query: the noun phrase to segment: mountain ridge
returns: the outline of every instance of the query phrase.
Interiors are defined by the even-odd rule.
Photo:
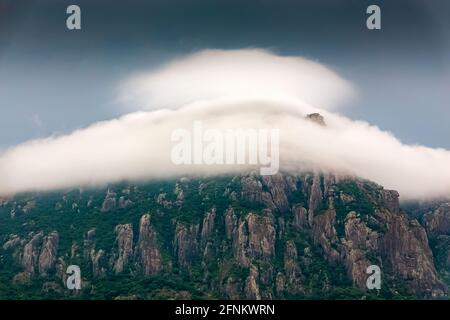
[[[56,298],[133,298],[137,299],[176,298],[276,299],[281,298],[307,299],[312,298],[444,298],[448,290],[441,273],[449,268],[444,262],[438,273],[429,241],[443,234],[430,235],[431,229],[444,234],[448,213],[426,227],[400,209],[397,192],[385,189],[367,180],[312,173],[298,175],[282,174],[264,177],[251,173],[241,175],[205,178],[185,177],[178,180],[154,182],[146,184],[116,184],[105,189],[79,190],[21,195],[0,203],[1,270],[9,270],[2,280],[11,285],[9,297],[16,298],[14,289],[27,288],[30,295],[47,290],[46,294]],[[66,279],[65,270],[69,264],[81,265],[84,287],[77,296],[63,287]],[[382,290],[368,291],[366,285],[366,267],[374,264],[382,268]],[[172,277],[175,283],[165,284],[167,276]],[[106,290],[113,283],[117,283],[117,290]],[[129,288],[125,282],[135,283],[135,288]],[[441,248],[441,255],[449,254]],[[148,288],[139,285],[148,282]]]

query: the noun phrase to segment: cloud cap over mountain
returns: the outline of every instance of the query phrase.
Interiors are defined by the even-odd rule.
[[[85,185],[97,185],[126,180],[141,180],[193,174],[202,175],[236,173],[251,168],[245,165],[174,165],[170,158],[172,146],[171,133],[178,128],[190,130],[194,121],[202,120],[206,127],[217,129],[248,128],[280,129],[280,158],[281,170],[295,171],[316,170],[337,172],[369,179],[400,192],[402,199],[426,199],[450,195],[450,151],[403,144],[391,134],[362,121],[353,121],[334,113],[333,109],[354,94],[349,84],[324,66],[301,58],[284,58],[259,50],[239,50],[228,53],[224,51],[205,51],[174,62],[154,72],[137,75],[125,81],[126,94],[121,101],[138,102],[145,107],[168,106],[172,108],[133,113],[118,119],[96,123],[87,128],[78,130],[69,135],[32,141],[10,149],[0,155],[0,195],[32,190],[47,190]],[[318,111],[325,117],[326,127],[305,119],[305,115]],[[247,84],[248,80],[267,77],[273,71],[274,90],[269,90],[270,80],[262,79],[257,84]],[[249,75],[249,70],[258,64],[259,73]],[[227,69],[226,64],[242,68]],[[293,74],[283,77],[292,71],[299,74],[296,78]],[[276,74],[277,65],[282,71]]]
[[[146,109],[167,108],[177,108],[196,101],[214,99],[219,97],[236,98],[292,98],[325,109],[331,110],[342,105],[356,94],[351,84],[329,68],[317,62],[296,56],[279,56],[269,51],[260,49],[242,49],[240,50],[205,50],[175,60],[152,72],[143,72],[133,75],[122,84],[119,100],[129,105],[138,105]]]

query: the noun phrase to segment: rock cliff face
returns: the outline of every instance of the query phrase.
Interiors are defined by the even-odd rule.
[[[425,222],[425,226],[428,234],[432,237],[436,237],[440,235],[450,235],[450,202],[448,203],[444,203],[440,205],[432,211],[427,213],[424,218]]]
[[[117,243],[117,253],[114,254],[115,258],[113,262],[113,269],[115,273],[119,273],[123,272],[125,267],[128,265],[133,253],[133,230],[131,224],[127,224],[121,225],[116,226],[115,230],[117,237],[116,241]]]
[[[283,264],[284,268],[284,273],[278,273],[277,278],[281,281],[276,290],[279,292],[287,291],[289,293],[294,295],[303,292],[302,280],[302,275],[301,270],[299,264],[298,253],[297,248],[294,241],[288,240],[285,247]]]
[[[442,274],[447,277],[450,275],[450,202],[444,202],[446,203],[439,204],[435,206],[424,215],[422,220],[429,238],[433,245],[432,247],[435,255],[435,262]]]
[[[25,272],[31,275],[34,275],[39,256],[40,248],[42,243],[43,235],[44,233],[40,232],[32,237],[31,240],[24,246],[22,256],[21,263]]]
[[[336,193],[328,195],[328,206],[322,214],[313,217],[313,232],[315,242],[321,246],[330,262],[344,264],[348,274],[356,286],[362,289],[366,287],[366,270],[369,265],[375,264],[383,267],[386,280],[395,281],[394,277],[401,279],[403,284],[412,292],[421,292],[433,296],[442,295],[446,289],[437,274],[425,230],[416,220],[412,220],[404,213],[399,210],[398,192],[346,181],[353,189],[350,195],[341,189],[337,198]],[[363,205],[362,209],[348,212],[349,208],[355,208],[352,204]],[[339,235],[339,228],[343,228]]]
[[[380,254],[386,262],[386,267],[391,270],[393,275],[399,276],[405,280],[407,286],[414,292],[427,292],[434,296],[443,293],[444,287],[439,280],[434,266],[432,254],[428,244],[428,240],[425,231],[416,220],[411,221],[404,215],[394,215],[392,212],[386,211],[382,213],[382,218],[388,227],[385,235],[382,239],[380,248],[381,250]]]
[[[294,176],[281,174],[264,178],[251,173],[241,176],[203,179],[185,178],[173,183],[157,184],[153,187],[144,186],[110,187],[105,194],[86,194],[64,195],[63,200],[46,206],[55,208],[51,218],[58,214],[86,215],[81,228],[73,221],[67,222],[67,227],[48,232],[34,227],[42,218],[31,209],[14,217],[14,221],[20,221],[28,233],[11,232],[5,235],[0,255],[21,270],[8,279],[14,285],[39,279],[49,279],[44,288],[68,294],[63,288],[57,289],[53,283],[64,283],[66,266],[73,264],[82,266],[89,292],[99,292],[97,281],[111,281],[116,277],[124,277],[130,281],[145,281],[140,279],[153,279],[159,286],[145,296],[138,292],[129,292],[133,297],[148,298],[213,297],[235,299],[314,298],[343,298],[342,292],[348,292],[349,297],[361,297],[374,294],[366,288],[367,268],[371,265],[378,265],[382,272],[381,296],[411,295],[422,298],[430,298],[445,295],[448,287],[440,280],[450,261],[450,207],[448,203],[436,207],[423,215],[422,225],[400,209],[399,194],[367,181],[354,178],[311,173]],[[20,199],[11,199],[3,202],[0,213],[3,222],[12,220],[10,210]],[[436,251],[440,260],[440,274],[436,269]],[[27,199],[40,209],[40,200]],[[51,282],[55,278],[63,281]]]
[[[55,231],[46,236],[43,242],[41,252],[39,256],[38,263],[38,268],[40,275],[47,275],[47,272],[53,268],[55,264],[57,258],[57,254],[59,241],[59,234]]]
[[[162,265],[162,259],[157,240],[157,235],[152,226],[150,222],[150,214],[146,214],[141,217],[139,227],[139,239],[135,250],[137,263],[140,269],[144,275],[153,275],[157,274],[161,271]]]
[[[17,275],[16,280],[19,279],[21,283],[27,282],[34,276],[46,277],[48,272],[54,270],[57,257],[59,241],[59,236],[58,232],[54,231],[45,236],[43,232],[41,231],[37,233],[30,233],[26,239],[21,239],[18,235],[12,234],[3,246],[3,250],[12,252],[12,256],[17,262],[22,267],[23,271]]]

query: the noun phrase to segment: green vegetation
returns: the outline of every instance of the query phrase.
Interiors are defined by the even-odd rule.
[[[159,181],[135,185],[121,183],[105,188],[51,192],[19,195],[0,208],[0,244],[6,243],[12,233],[29,242],[31,232],[42,231],[46,234],[57,229],[59,235],[58,257],[63,256],[66,265],[76,264],[81,267],[83,280],[86,285],[80,293],[74,294],[65,288],[53,269],[48,278],[36,277],[26,284],[13,283],[14,277],[23,270],[12,251],[0,249],[0,299],[177,299],[181,298],[204,299],[224,298],[224,293],[217,288],[231,276],[243,288],[250,271],[235,261],[233,254],[233,243],[226,235],[223,216],[228,208],[233,208],[238,219],[244,219],[250,212],[260,215],[264,214],[264,205],[259,202],[243,200],[240,177],[224,176],[213,178],[196,178],[173,181]],[[269,290],[274,293],[274,298],[297,299],[361,299],[406,298],[401,289],[399,293],[385,292],[369,293],[356,289],[351,282],[344,267],[330,264],[325,258],[323,252],[314,243],[309,232],[296,230],[292,224],[292,214],[273,211],[277,235],[275,246],[275,256],[269,261],[256,261],[262,271],[272,267],[274,277],[285,268],[284,252],[287,241],[294,241],[298,254],[298,262],[301,267],[301,291],[275,294],[275,279],[269,284],[260,283],[261,290]],[[132,223],[136,243],[140,217],[146,213],[151,213],[151,224],[157,232],[163,260],[163,272],[157,276],[146,277],[127,269],[120,275],[113,274],[110,267],[104,276],[93,278],[91,263],[83,258],[83,243],[89,230],[96,228],[95,249],[110,253],[117,247],[115,229],[118,224]],[[199,252],[193,260],[189,272],[180,267],[174,257],[174,233],[176,223],[202,225],[205,212],[216,209],[215,234],[211,241],[214,257],[206,261],[202,259],[203,252]],[[335,200],[336,216],[336,227],[339,237],[344,236],[345,218],[350,211],[356,211],[362,218],[372,216],[376,207],[368,195],[372,190],[362,190],[353,180],[338,183]],[[307,207],[308,197],[298,182],[297,191],[288,195],[289,203]],[[107,191],[116,194],[116,207],[106,212],[101,210]],[[123,209],[117,204],[120,197],[132,201]],[[340,191],[352,197],[353,201],[345,202],[338,196]],[[100,263],[108,267],[110,257],[106,255]],[[71,253],[74,242],[78,245],[77,254],[72,257]],[[269,192],[266,184],[262,183],[263,192]],[[177,185],[183,195],[176,194]],[[373,228],[380,227],[373,221]],[[11,217],[13,209],[16,215]]]

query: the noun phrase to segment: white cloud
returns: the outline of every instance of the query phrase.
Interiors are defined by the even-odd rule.
[[[293,98],[324,109],[334,109],[356,94],[350,84],[328,68],[316,62],[300,57],[291,57],[279,56],[265,50],[257,49],[247,49],[245,50],[205,50],[174,61],[153,72],[136,74],[123,84],[119,100],[133,106],[137,105],[146,109],[165,108],[177,108],[191,102],[221,97],[236,98]]]
[[[240,70],[234,70],[231,76],[208,79],[198,78],[185,93],[194,92],[200,100],[177,109],[166,109],[133,113],[116,120],[101,122],[68,135],[32,141],[15,147],[0,154],[0,195],[32,190],[45,190],[83,185],[95,185],[125,180],[140,180],[192,174],[219,174],[243,170],[242,166],[209,166],[203,165],[175,166],[170,159],[172,145],[171,134],[177,128],[190,129],[194,121],[201,120],[207,127],[219,129],[252,128],[280,129],[280,157],[281,170],[320,170],[346,173],[369,179],[400,192],[403,199],[422,199],[450,195],[450,151],[403,144],[391,134],[365,122],[353,121],[332,112],[310,106],[307,102],[314,100],[315,105],[321,101],[327,101],[330,110],[333,102],[341,102],[345,95],[336,94],[343,82],[336,76],[324,80],[326,89],[320,97],[320,81],[315,85],[311,84],[304,100],[301,94],[303,88],[284,95],[280,93],[256,97],[245,94],[240,85],[235,87],[237,94],[231,94],[235,84],[225,85],[224,79],[238,79]],[[191,68],[190,58],[186,59],[188,66],[183,66],[182,62],[176,62],[159,72],[127,81],[127,87],[132,83],[138,83],[135,89],[129,88],[134,98],[144,100],[148,98],[151,104],[164,101],[175,105],[183,100],[182,79],[188,79]],[[324,67],[315,65],[314,69],[307,67],[302,76],[308,79],[308,74],[315,82],[322,74],[326,78],[329,71]],[[323,127],[304,119],[305,115],[318,111],[325,116],[327,126]],[[201,61],[202,54],[196,55],[196,64],[210,71],[208,64],[214,64],[222,59],[210,59],[208,51],[205,59]],[[248,62],[252,54],[257,58],[268,53],[259,51],[249,51],[244,61]],[[214,83],[226,86],[225,92],[214,92]],[[287,88],[303,85],[290,78],[295,83],[287,83]],[[161,76],[168,73],[174,86],[171,90],[166,76]],[[149,90],[152,94],[147,93],[145,79],[150,79]],[[167,88],[159,96],[155,88]],[[238,56],[233,56],[237,65],[242,64]],[[279,57],[274,57],[273,70],[277,64]],[[179,80],[172,70],[180,70]],[[242,71],[245,78],[247,71],[245,67]],[[303,72],[301,66],[296,72]],[[279,90],[283,88],[279,81]],[[171,91],[174,96],[171,101]],[[226,56],[226,52],[219,53]]]

